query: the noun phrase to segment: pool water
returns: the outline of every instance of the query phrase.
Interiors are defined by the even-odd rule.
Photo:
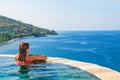
[[[21,68],[16,64],[14,59],[12,58],[6,57],[8,58],[4,57],[0,57],[0,80],[99,80],[98,78],[82,70],[78,69],[77,68],[62,64],[56,63],[37,64],[33,64],[29,65],[32,66],[24,73],[19,72],[19,68]]]

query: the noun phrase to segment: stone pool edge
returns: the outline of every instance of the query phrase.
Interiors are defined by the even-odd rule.
[[[68,65],[79,68],[80,69],[84,70],[94,75],[100,79],[101,80],[120,80],[120,73],[116,71],[109,68],[104,67],[91,63],[84,62],[73,60],[68,59],[64,58],[56,57],[48,57],[47,62],[50,63],[61,63],[67,65]],[[7,57],[13,57],[14,59],[15,55],[8,55],[0,54],[0,56]]]
[[[103,67],[95,64],[84,62],[73,60],[68,59],[64,58],[54,57],[48,57],[47,62],[56,63],[61,63],[67,65],[68,65],[79,68],[80,69],[84,70],[94,75],[100,79],[101,80],[120,80],[120,73],[109,68]]]

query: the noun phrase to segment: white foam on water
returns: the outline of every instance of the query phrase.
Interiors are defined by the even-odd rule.
[[[78,43],[78,41],[71,41],[67,40],[69,41],[65,40],[67,41],[63,43]]]
[[[44,39],[40,40],[36,39],[31,41],[38,42],[55,42],[57,40],[53,39]]]
[[[80,41],[82,42],[78,41],[72,40],[73,41],[67,40],[63,42],[66,43],[74,43],[81,44],[84,45],[89,43],[86,41]]]
[[[95,49],[97,48],[73,48],[63,47],[58,48],[64,50],[75,51],[82,52],[86,51],[90,52],[95,53]]]
[[[82,33],[84,34],[79,34],[77,35],[84,36],[94,35],[98,35],[97,34],[87,33],[86,34]]]
[[[83,44],[88,44],[88,42],[84,41],[79,43],[81,44],[85,45]]]
[[[30,46],[30,48],[38,48],[38,46]]]
[[[15,55],[4,54],[0,54],[0,57],[13,57],[14,59]]]

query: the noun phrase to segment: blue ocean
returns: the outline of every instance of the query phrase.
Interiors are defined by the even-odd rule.
[[[29,42],[30,46],[30,53],[28,54],[43,54],[52,57],[59,57],[71,59],[81,61],[97,64],[103,66],[108,67],[112,69],[116,70],[120,72],[120,31],[59,31],[57,35],[45,37],[35,37],[23,38],[5,45],[1,46],[0,49],[0,54],[16,54],[18,51],[18,47],[20,42],[25,41]]]

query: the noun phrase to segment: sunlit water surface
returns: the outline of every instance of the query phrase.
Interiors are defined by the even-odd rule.
[[[21,73],[19,70],[19,66],[14,62],[16,61],[12,58],[6,57],[8,58],[4,57],[0,57],[0,80],[99,80],[99,79],[88,73],[82,70],[66,65],[55,63],[50,63],[34,64],[29,65],[31,66],[26,73],[25,69],[23,73],[23,70]]]

